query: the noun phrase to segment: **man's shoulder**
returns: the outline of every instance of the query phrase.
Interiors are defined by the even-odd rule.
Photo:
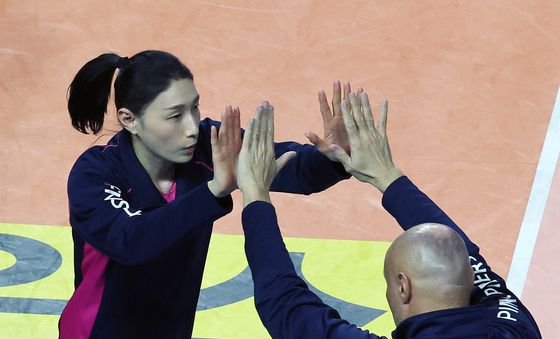
[[[525,338],[523,339],[541,338],[538,327],[531,314],[514,294],[500,296],[497,303],[484,305],[485,313],[485,319],[492,338]]]
[[[518,317],[516,321],[506,322],[497,317],[496,309],[480,304],[465,307],[442,310],[420,314],[404,320],[396,329],[393,336],[397,338],[409,338],[413,337],[422,338],[540,338],[538,332],[526,318],[522,317]]]

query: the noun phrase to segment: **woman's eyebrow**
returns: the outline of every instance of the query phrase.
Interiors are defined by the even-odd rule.
[[[176,105],[175,105],[165,108],[165,110],[170,111],[178,111],[185,110],[186,106],[185,104],[178,104]]]
[[[184,110],[188,107],[187,106],[186,104],[178,104],[176,105],[175,105],[165,108],[165,110],[174,111]],[[198,103],[200,97],[201,96],[197,95],[192,102],[194,106],[194,104]]]

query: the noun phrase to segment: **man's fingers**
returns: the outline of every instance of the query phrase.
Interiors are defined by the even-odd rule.
[[[250,150],[252,145],[253,139],[254,124],[255,120],[253,117],[248,123],[248,125],[245,131],[243,139],[242,148],[248,151]]]
[[[266,145],[267,147],[272,146],[274,138],[274,106],[270,105],[269,104],[269,108],[266,121],[266,130],[265,128],[266,136]]]
[[[356,94],[352,93],[351,95],[350,93],[350,101],[352,109],[352,114],[359,130],[360,131],[364,131],[366,128],[366,124],[362,111],[361,102],[359,96]]]
[[[283,154],[277,159],[276,160],[276,173],[277,173],[293,158],[298,154],[294,151],[290,151]]]
[[[360,98],[363,114],[369,131],[372,131],[374,128],[374,120],[369,100],[367,93],[361,93]]]
[[[339,116],[342,114],[340,106],[341,104],[341,86],[340,81],[335,81],[333,84],[333,91],[332,102],[333,112],[334,116]]]
[[[380,132],[382,135],[386,135],[387,124],[388,108],[388,104],[387,100],[385,100],[381,103],[380,112],[379,124],[378,128]]]
[[[257,122],[256,130],[258,134],[258,141],[256,144],[259,150],[259,152],[263,152],[268,143],[269,138],[268,133],[268,122],[270,118],[272,109],[268,101],[263,101],[261,104],[260,116]]]
[[[259,143],[260,135],[260,130],[259,132],[262,116],[263,108],[262,106],[258,106],[253,119],[254,121],[252,136],[252,144],[251,142],[252,147],[256,147]]]
[[[357,127],[351,112],[352,108],[348,99],[344,99],[341,105],[343,120],[349,139],[350,145],[351,147],[355,146],[359,144],[359,139]]]
[[[233,109],[231,105],[228,105],[228,109],[226,110],[227,130],[226,129],[227,134],[227,138],[228,142],[231,142],[232,137],[233,133],[232,132],[234,128],[234,114]]]
[[[348,82],[344,84],[343,95],[343,100],[346,100],[351,92],[351,86]]]
[[[266,144],[267,140],[267,133],[266,131],[267,121],[269,114],[269,108],[268,103],[269,102],[265,101],[261,104],[262,109],[261,111],[260,118],[258,121],[258,139],[259,137],[258,144],[257,144],[260,151],[262,151],[265,144]]]

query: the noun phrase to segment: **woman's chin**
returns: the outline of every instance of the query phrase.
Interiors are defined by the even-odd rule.
[[[193,155],[191,154],[183,154],[181,155],[176,156],[172,159],[171,160],[172,162],[178,164],[184,164],[189,162],[193,159]]]

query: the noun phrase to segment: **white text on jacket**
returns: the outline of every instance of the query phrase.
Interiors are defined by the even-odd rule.
[[[130,206],[128,202],[122,199],[121,195],[121,191],[118,187],[108,184],[104,184],[110,187],[103,190],[109,195],[103,200],[110,201],[112,206],[117,209],[123,209],[130,217],[140,215],[143,213],[140,210],[135,212],[130,212]]]
[[[502,295],[498,301],[498,311],[496,317],[498,318],[516,322],[517,320],[513,315],[520,312],[517,304],[517,300],[510,295],[506,295],[503,291],[505,290],[499,281],[490,277],[491,272],[483,262],[479,262],[476,257],[470,256],[471,265],[474,271],[474,285],[483,291],[485,295],[489,297],[494,295],[497,296]]]

